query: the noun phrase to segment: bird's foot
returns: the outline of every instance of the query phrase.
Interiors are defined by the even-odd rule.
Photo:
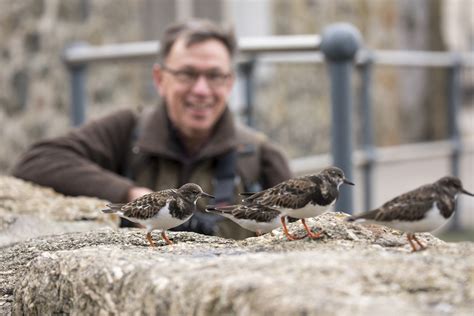
[[[427,247],[422,247],[424,248],[419,247],[421,248],[412,249],[411,253],[412,251],[412,253],[417,252],[423,251],[427,249]]]
[[[301,219],[302,224],[303,224],[305,229],[307,232],[307,236],[308,236],[313,239],[317,239],[322,237],[323,230],[317,233],[313,233],[309,227],[307,225],[305,219]]]
[[[162,237],[168,245],[172,245],[173,243],[167,236],[165,232],[166,231],[162,231],[161,235]]]
[[[147,233],[146,237],[150,244],[150,247],[156,247],[156,245],[153,240],[151,236],[151,235],[150,231],[149,233]]]
[[[293,240],[297,240],[305,238],[308,235],[306,235],[302,237],[298,237],[293,235],[289,233],[287,226],[286,227],[285,217],[281,217],[281,224],[282,222],[283,231],[288,240],[293,241]]]
[[[293,235],[288,232],[285,233],[285,234],[288,240],[292,241],[295,240],[300,240],[305,238],[309,235],[305,235],[300,237]]]
[[[408,233],[407,236],[407,238],[412,248],[412,252],[416,252],[425,250],[428,248],[420,242],[413,233]],[[419,247],[418,249],[413,241],[414,240]]]
[[[307,236],[308,236],[313,239],[318,239],[324,237],[322,236],[324,232],[325,231],[320,231],[316,233],[314,233],[311,231],[309,231]]]

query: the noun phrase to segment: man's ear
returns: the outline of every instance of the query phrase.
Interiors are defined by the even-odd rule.
[[[152,72],[153,72],[153,79],[156,91],[158,92],[160,96],[163,96],[162,92],[163,72],[161,66],[158,64],[154,64]]]
[[[236,75],[232,72],[231,77],[228,79],[227,84],[227,88],[229,91],[232,90],[233,86],[235,82]]]

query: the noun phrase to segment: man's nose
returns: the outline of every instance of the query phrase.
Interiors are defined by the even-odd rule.
[[[203,94],[207,94],[211,93],[212,90],[205,76],[204,75],[200,75],[196,80],[196,81],[192,87],[192,91],[196,93]]]

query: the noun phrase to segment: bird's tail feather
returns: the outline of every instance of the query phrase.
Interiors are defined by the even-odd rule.
[[[352,215],[346,218],[346,221],[349,222],[355,222],[363,220],[363,217],[362,216],[366,213],[361,213],[363,214],[353,215]]]
[[[349,222],[355,222],[359,223],[366,222],[367,220],[366,215],[367,217],[367,213],[363,213],[363,214],[356,215],[352,215],[346,218],[346,221]]]
[[[115,213],[121,209],[121,207],[125,204],[119,203],[111,203],[113,204],[109,204],[105,205],[108,207],[107,209],[103,209],[102,212],[107,213]]]
[[[224,213],[232,211],[235,207],[236,206],[225,206],[221,207],[215,206],[209,205],[211,206],[207,206],[205,210],[208,212],[213,213]]]
[[[219,211],[215,208],[217,207],[211,206],[207,206],[205,209],[206,212],[213,213],[219,213]]]
[[[240,196],[247,197],[255,194],[257,192],[243,192],[239,193]]]

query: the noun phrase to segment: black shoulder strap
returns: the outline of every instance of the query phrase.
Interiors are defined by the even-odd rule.
[[[134,180],[135,176],[134,171],[138,165],[146,162],[147,156],[139,151],[140,150],[136,144],[136,142],[144,129],[145,123],[150,114],[153,109],[152,107],[147,107],[140,112],[137,119],[133,130],[130,136],[128,155],[124,170],[123,169],[122,175],[130,179]]]
[[[216,159],[216,172],[213,180],[215,201],[216,204],[230,204],[234,202],[235,194],[235,186],[239,183],[240,179],[237,173],[237,160],[239,153],[237,149],[233,149],[228,152],[223,154]],[[135,144],[144,128],[145,122],[149,116],[151,108],[145,108],[139,115],[134,129],[131,135],[129,155],[123,174],[126,177],[133,180],[135,176],[133,171],[141,164],[144,164],[149,157],[140,151],[136,144]],[[252,150],[243,150],[242,155],[249,156],[255,156],[257,151],[252,146]],[[245,188],[247,190],[255,191],[262,186],[252,187],[257,184],[253,183],[250,188]]]
[[[234,199],[235,190],[235,186],[238,181],[238,178],[236,170],[237,168],[237,150],[234,149],[224,154],[217,158],[216,165],[216,173],[214,179],[214,189],[215,203],[220,204],[224,203],[229,204],[233,203]]]

